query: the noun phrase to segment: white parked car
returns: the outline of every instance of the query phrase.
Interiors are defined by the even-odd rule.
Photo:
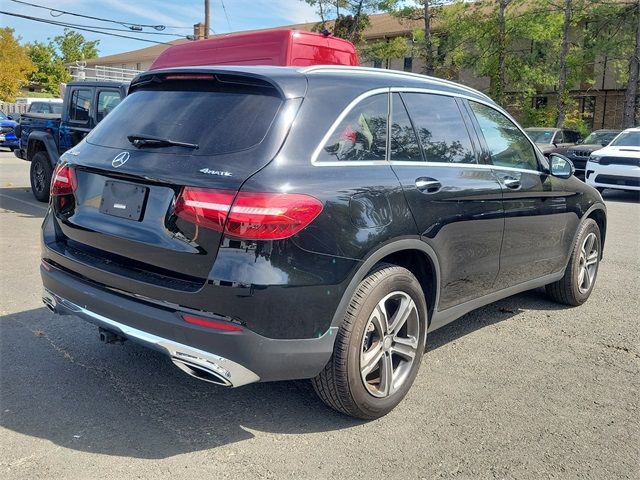
[[[640,128],[631,128],[625,130],[615,137],[608,146],[592,152],[586,165],[586,183],[597,188],[601,192],[606,188],[640,191]]]

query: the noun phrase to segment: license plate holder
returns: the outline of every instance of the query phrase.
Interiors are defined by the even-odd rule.
[[[137,221],[141,220],[148,194],[148,188],[138,185],[125,182],[107,180],[105,183],[100,205],[100,212],[113,216]]]

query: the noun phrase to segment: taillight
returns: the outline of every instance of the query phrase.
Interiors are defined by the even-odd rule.
[[[290,237],[304,228],[313,221],[322,210],[323,206],[319,199],[303,194],[241,192],[236,195],[232,191],[213,190],[185,187],[176,203],[175,215],[193,223],[216,230],[237,238],[249,240],[276,240]]]
[[[68,164],[58,164],[55,169],[52,177],[50,194],[53,196],[67,195],[75,193],[77,183],[74,170]]]

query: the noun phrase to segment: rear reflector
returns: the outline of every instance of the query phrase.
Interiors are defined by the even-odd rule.
[[[239,326],[224,322],[220,322],[212,320],[185,314],[181,317],[188,323],[214,329],[226,331],[242,331],[242,328]]]
[[[50,194],[55,196],[62,195],[67,195],[71,194],[76,190],[77,184],[75,173],[73,169],[66,164],[58,164],[55,169],[52,178]]]
[[[179,217],[196,224],[219,231],[237,238],[251,240],[276,240],[290,237],[304,228],[315,219],[322,210],[323,206],[319,200],[311,196],[299,194],[239,192],[234,201],[234,192],[185,187],[176,203],[175,213]]]

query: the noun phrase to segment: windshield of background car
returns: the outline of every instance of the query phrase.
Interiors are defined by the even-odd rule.
[[[554,134],[554,130],[525,130],[525,131],[531,140],[535,143],[546,144],[550,144],[552,140]]]
[[[61,114],[62,112],[62,104],[56,104],[58,103],[51,105],[52,111],[55,114]]]
[[[615,140],[611,142],[609,146],[629,146],[640,147],[640,131],[635,131],[633,132],[624,132],[619,135]]]
[[[123,100],[87,137],[87,142],[96,145],[124,149],[133,147],[126,136],[133,135],[150,135],[181,142],[197,144],[199,149],[186,151],[180,147],[169,147],[155,150],[159,153],[174,153],[196,155],[212,155],[232,153],[255,146],[264,139],[283,102],[275,88],[211,80],[171,80],[140,86]]]
[[[597,144],[605,145],[610,143],[615,137],[618,134],[614,132],[593,132],[587,136],[583,143],[587,145],[592,144],[596,145]]]

